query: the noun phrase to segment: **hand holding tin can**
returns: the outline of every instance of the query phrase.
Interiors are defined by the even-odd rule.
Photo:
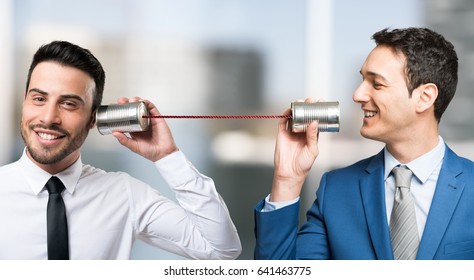
[[[149,115],[146,105],[142,100],[137,102],[133,102],[120,104],[104,105],[99,107],[96,116],[96,124],[99,131],[102,135],[112,134],[113,131],[126,132],[139,132],[148,130],[150,122],[150,119],[142,117]]]
[[[292,116],[289,122],[289,127],[291,127],[291,131],[295,133],[301,133],[305,132],[308,125],[314,121],[318,121],[318,132],[339,132],[340,124],[340,115],[339,102],[334,101],[332,102],[292,102],[291,107]]]
[[[98,129],[101,134],[112,134],[119,142],[123,146],[151,161],[155,162],[179,149],[174,141],[171,131],[164,120],[151,120],[144,116],[155,115],[161,115],[156,106],[151,102],[138,97],[128,98],[122,97],[117,100],[118,104],[114,104],[106,106],[101,106],[97,113],[96,122]]]

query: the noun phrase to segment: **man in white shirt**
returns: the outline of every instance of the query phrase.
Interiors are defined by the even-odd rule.
[[[367,57],[360,71],[363,80],[353,95],[353,100],[360,105],[364,115],[360,133],[363,137],[385,143],[385,148],[378,154],[349,166],[328,172],[323,175],[313,204],[307,213],[307,220],[298,231],[299,196],[304,182],[319,152],[318,148],[317,123],[310,124],[305,135],[294,135],[287,131],[284,119],[280,123],[275,153],[275,171],[271,194],[256,206],[256,240],[255,257],[261,259],[474,259],[474,232],[471,221],[474,216],[474,163],[455,154],[440,137],[438,127],[442,115],[454,96],[457,84],[458,59],[453,45],[437,32],[424,28],[406,28],[402,29],[384,29],[372,35],[376,45]],[[402,188],[409,189],[414,201],[409,208],[395,207],[395,199],[400,204],[399,194]],[[394,176],[400,164],[412,171],[413,176]],[[399,221],[410,221],[406,230],[398,230]],[[399,216],[395,209],[414,209]],[[399,241],[401,236],[411,236],[410,240]],[[395,177],[400,178],[396,194]],[[401,177],[408,178],[409,183],[402,182]]]
[[[80,149],[90,130],[95,124],[95,113],[101,103],[105,80],[105,74],[99,61],[87,50],[68,42],[55,41],[39,48],[34,57],[29,71],[22,113],[21,134],[26,146],[22,157],[17,161],[0,168],[0,222],[2,226],[0,233],[0,259],[48,259],[47,215],[48,193],[44,187],[54,174],[66,187],[62,193],[67,219],[68,251],[66,259],[129,259],[133,242],[137,239],[185,257],[195,259],[235,259],[241,252],[240,240],[224,202],[216,190],[213,180],[199,173],[178,148],[164,119],[152,119],[149,131],[132,133],[130,138],[119,132],[112,133],[122,145],[151,161],[175,193],[179,204],[174,203],[146,184],[122,172],[109,173],[81,162]],[[144,99],[150,114],[156,115],[160,114],[154,104]],[[119,98],[118,103],[133,102],[141,98]]]

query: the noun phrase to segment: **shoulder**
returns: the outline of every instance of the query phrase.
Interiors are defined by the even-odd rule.
[[[474,177],[474,162],[467,158],[458,155],[446,145],[445,157],[443,161],[443,164],[440,171],[442,175],[450,174],[454,176],[459,180],[466,182],[469,185],[474,187],[473,179]]]
[[[382,174],[384,161],[383,158],[383,151],[375,155],[364,159],[363,159],[352,164],[348,166],[335,169],[327,172],[323,174],[319,187],[317,191],[320,195],[330,189],[342,190],[343,189],[347,191],[348,189],[358,185],[359,180],[363,177],[370,173],[376,172],[380,172]],[[345,188],[341,188],[342,185]]]
[[[348,166],[337,168],[326,173],[325,176],[330,176],[341,177],[346,176],[352,174],[358,174],[365,173],[368,169],[370,167],[375,165],[376,167],[383,166],[383,152],[377,154],[358,161]]]
[[[97,167],[87,164],[83,164],[82,167],[82,172],[81,177],[103,177],[114,176],[112,177],[118,176],[123,177],[121,176],[126,176],[129,174],[122,172],[109,172]]]
[[[319,187],[317,191],[320,193],[328,191],[328,189],[343,190],[341,189],[347,190],[359,185],[359,181],[363,178],[371,174],[383,174],[384,159],[383,150],[377,154],[372,156],[358,161],[348,166],[343,167],[332,170],[327,172],[323,174]],[[341,188],[342,185],[345,188]]]
[[[471,160],[467,158],[457,155],[450,147],[446,145],[445,157],[444,161],[445,165],[450,166],[456,165],[460,165],[462,169],[467,170],[472,170],[474,167],[474,162]]]
[[[139,185],[144,183],[125,172],[119,171],[106,171],[100,168],[83,163],[81,177],[80,175],[81,180],[92,180],[95,182],[105,182],[109,185],[114,183],[122,185]]]
[[[0,167],[0,176],[3,175],[12,175],[13,172],[18,172],[16,171],[20,170],[19,165],[19,161],[17,161],[1,166]]]

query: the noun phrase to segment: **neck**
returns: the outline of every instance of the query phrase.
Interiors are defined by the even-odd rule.
[[[428,135],[416,137],[409,139],[405,141],[399,141],[395,143],[387,143],[386,146],[389,152],[401,163],[408,163],[423,155],[427,153],[433,149],[437,146],[439,142],[439,137],[437,132],[436,134],[428,136]]]
[[[80,153],[78,149],[77,151],[72,153],[57,163],[45,164],[38,162],[31,156],[27,148],[26,153],[28,157],[29,157],[32,162],[45,171],[52,175],[59,173],[69,167],[77,161],[80,155]]]
[[[427,153],[436,147],[439,141],[439,123],[434,117],[434,113],[427,111],[418,115],[417,118],[403,129],[399,131],[399,134],[392,137],[389,141],[385,143],[388,150],[400,163],[408,163],[421,156]]]

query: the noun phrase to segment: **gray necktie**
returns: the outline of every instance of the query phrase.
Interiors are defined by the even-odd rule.
[[[412,171],[404,166],[395,167],[392,171],[395,176],[396,186],[395,196],[393,208],[390,221],[390,233],[394,257],[397,260],[412,260],[416,259],[419,243],[419,238],[415,214],[414,201],[410,191],[410,187],[411,179],[413,174]]]

